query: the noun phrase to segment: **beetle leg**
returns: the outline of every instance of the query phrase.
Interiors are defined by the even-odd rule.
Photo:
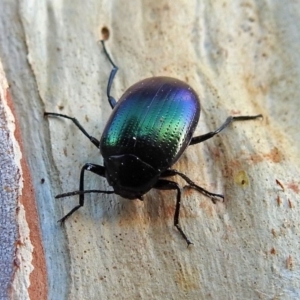
[[[162,173],[161,176],[162,177],[166,177],[173,176],[177,175],[183,178],[189,185],[191,187],[208,197],[210,197],[213,203],[216,203],[216,198],[221,198],[223,202],[224,200],[224,196],[221,194],[212,193],[206,190],[195,183],[188,177],[184,174],[174,169],[168,169]]]
[[[68,193],[61,194],[56,196],[55,198],[60,198],[79,194],[79,205],[76,206],[68,213],[61,219],[57,222],[59,222],[63,224],[65,220],[69,217],[77,210],[84,205],[84,194],[87,193],[98,193],[111,194],[115,192],[113,191],[93,190],[84,191],[84,172],[86,171],[90,171],[100,176],[105,177],[105,167],[98,165],[87,163],[82,167],[80,175],[79,191],[76,191]]]
[[[229,125],[233,122],[238,121],[254,120],[255,119],[264,117],[260,114],[259,115],[251,116],[229,116],[223,124],[216,130],[203,135],[197,136],[192,138],[189,144],[190,145],[192,145],[200,143],[206,140],[211,138],[215,135],[219,133],[223,130]]]
[[[66,115],[57,113],[49,112],[44,112],[44,116],[55,116],[64,118],[69,119],[73,122],[84,135],[89,138],[90,142],[91,141],[98,149],[100,145],[100,142],[95,138],[89,135],[83,127],[76,118],[70,117]]]
[[[175,211],[174,218],[174,225],[178,230],[187,243],[188,245],[193,244],[187,237],[185,233],[183,231],[179,223],[179,216],[181,200],[181,191],[177,183],[172,181],[161,179],[159,179],[155,185],[154,187],[155,189],[164,190],[177,190],[177,198]]]
[[[118,70],[118,68],[114,63],[111,58],[106,49],[104,40],[101,40],[101,41],[103,48],[105,54],[107,58],[113,67],[110,74],[107,86],[107,95],[109,103],[112,108],[114,108],[117,103],[117,102],[110,94],[112,84],[115,76]]]

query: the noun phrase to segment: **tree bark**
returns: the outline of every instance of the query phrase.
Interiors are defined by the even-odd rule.
[[[1,91],[1,160],[13,169],[7,172],[3,163],[0,173],[2,186],[0,218],[2,233],[0,257],[2,299],[253,299],[300,299],[299,262],[299,176],[300,120],[299,116],[300,42],[299,33],[300,1],[287,2],[271,1],[114,1],[82,2],[63,1],[3,1],[0,5],[0,35]],[[103,164],[100,153],[69,119],[43,118],[44,110],[76,117],[90,135],[99,139],[111,112],[106,95],[106,88],[111,68],[98,41],[108,37],[106,46],[119,70],[113,83],[112,94],[117,100],[127,88],[141,79],[153,76],[167,76],[179,78],[191,85],[199,95],[202,109],[196,136],[218,128],[229,115],[250,115],[263,114],[263,120],[236,122],[212,139],[189,148],[174,167],[211,192],[224,194],[226,201],[216,203],[194,190],[184,189],[180,219],[181,226],[195,245],[188,247],[173,224],[176,197],[175,192],[152,190],[141,200],[130,201],[115,195],[87,195],[84,207],[80,209],[62,227],[56,222],[79,202],[77,197],[54,199],[55,195],[78,189],[80,168],[87,162]],[[87,173],[85,184],[87,189],[111,189],[105,179]],[[9,112],[17,118],[15,128],[8,125],[14,121]],[[178,178],[174,179],[183,187],[186,183]],[[4,174],[12,175],[12,179],[4,179]]]

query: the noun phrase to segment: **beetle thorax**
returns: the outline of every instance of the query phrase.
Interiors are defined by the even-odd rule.
[[[114,188],[114,192],[119,195],[125,198],[130,199],[134,199],[139,198],[153,187],[157,181],[159,177],[161,172],[156,170],[148,164],[139,159],[137,156],[130,154],[126,154],[124,155],[112,156],[105,158],[104,162],[106,170],[106,177],[109,184]]]

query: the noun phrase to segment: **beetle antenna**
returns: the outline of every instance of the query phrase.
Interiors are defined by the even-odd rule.
[[[112,194],[116,193],[113,191],[97,190],[86,190],[82,191],[78,190],[79,191],[76,191],[65,193],[60,194],[55,196],[56,199],[61,198],[77,195],[79,195],[91,193],[99,193],[108,194]]]

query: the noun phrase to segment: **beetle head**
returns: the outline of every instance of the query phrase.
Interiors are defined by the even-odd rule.
[[[104,159],[104,163],[106,170],[106,177],[109,183],[113,188],[115,193],[125,198],[130,199],[136,199],[140,197],[151,189],[157,181],[159,177],[161,172],[156,170],[148,164],[139,159],[137,156],[130,154],[124,154],[126,155],[111,156]]]

